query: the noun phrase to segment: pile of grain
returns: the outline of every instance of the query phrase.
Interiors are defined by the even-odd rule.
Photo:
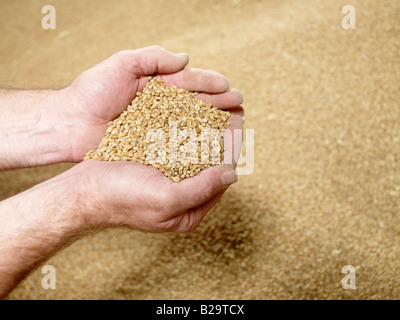
[[[222,133],[229,125],[228,120],[230,113],[213,107],[211,104],[207,104],[195,97],[196,93],[191,92],[172,86],[165,85],[161,79],[156,77],[149,77],[143,92],[138,92],[136,97],[124,112],[116,119],[108,124],[108,128],[96,151],[92,150],[87,153],[85,160],[92,159],[107,161],[134,161],[144,164],[149,164],[157,168],[168,177],[175,181],[196,175],[203,169],[212,165],[223,164],[223,140]]]

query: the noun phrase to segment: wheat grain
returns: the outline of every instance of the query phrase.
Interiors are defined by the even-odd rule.
[[[108,128],[96,151],[91,149],[86,155],[84,160],[93,159],[107,161],[135,161],[147,165],[149,164],[158,169],[174,181],[194,176],[204,169],[212,165],[223,164],[223,132],[229,125],[228,119],[231,113],[213,107],[196,98],[196,93],[187,91],[183,89],[165,85],[161,79],[156,77],[149,77],[147,84],[142,92],[138,92],[135,98],[125,111],[116,119],[108,123]]]

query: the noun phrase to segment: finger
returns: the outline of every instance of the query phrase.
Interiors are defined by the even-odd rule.
[[[236,89],[232,89],[228,91],[223,93],[218,94],[214,94],[200,93],[195,96],[203,101],[203,102],[212,104],[214,107],[222,109],[227,109],[232,107],[233,106],[238,106],[242,104],[243,102],[243,96],[241,92]]]
[[[196,69],[189,68],[172,74],[162,74],[161,77],[165,84],[170,86],[174,85],[177,87],[185,89],[189,91],[195,92],[216,93],[222,93],[228,91],[230,87],[230,84],[226,77],[216,72],[208,70]]]
[[[206,202],[212,198],[217,194],[225,190],[230,185],[237,181],[237,177],[233,169],[224,165],[217,165],[204,169],[197,175],[172,184],[171,186],[171,194],[178,195],[175,199],[175,205],[181,209],[175,213],[180,214],[188,209],[196,207]]]
[[[202,204],[194,208],[190,209],[186,211],[180,216],[176,217],[180,220],[177,227],[176,232],[183,232],[185,233],[193,231],[200,223],[203,219],[205,215],[209,212],[222,197],[226,190],[224,190],[217,194],[209,200]]]
[[[122,66],[129,68],[130,71],[138,77],[150,75],[157,73],[174,73],[182,70],[188,63],[188,54],[174,54],[158,46],[152,46],[142,49],[121,51],[114,55],[113,58],[124,65]]]

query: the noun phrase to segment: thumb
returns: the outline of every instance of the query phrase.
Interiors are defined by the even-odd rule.
[[[172,187],[174,194],[178,195],[179,199],[179,203],[182,211],[202,205],[219,193],[227,189],[227,187],[237,181],[237,177],[235,171],[230,166],[224,165],[218,165],[202,170],[199,174],[194,177],[188,178],[181,181],[173,183],[171,187]]]
[[[122,51],[118,53],[120,61],[126,66],[138,77],[150,75],[158,73],[167,73],[165,74],[174,73],[180,71],[187,65],[189,59],[187,53],[175,54],[170,52],[159,46],[153,46],[140,49]]]

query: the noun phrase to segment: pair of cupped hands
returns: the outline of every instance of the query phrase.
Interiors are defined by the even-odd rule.
[[[71,192],[79,192],[77,211],[82,212],[85,220],[94,228],[114,226],[125,226],[140,230],[154,232],[188,232],[195,229],[208,211],[215,205],[229,186],[238,180],[235,174],[235,163],[213,166],[201,171],[197,176],[185,179],[179,182],[173,182],[154,167],[128,161],[115,162],[88,160],[76,165],[53,179],[69,179]],[[120,51],[104,61],[82,73],[71,85],[62,90],[68,104],[61,116],[74,127],[69,138],[70,147],[65,161],[81,162],[87,150],[96,149],[106,130],[108,123],[119,116],[133,100],[137,92],[142,90],[146,84],[148,75],[159,75],[166,85],[171,85],[198,93],[198,98],[216,107],[231,111],[229,130],[242,129],[243,123],[242,94],[237,90],[231,88],[228,80],[218,73],[206,70],[185,68],[188,63],[188,54],[175,54],[157,46],[136,50]],[[226,152],[237,153],[241,147],[241,141],[225,142]],[[235,136],[231,133],[226,138]]]

